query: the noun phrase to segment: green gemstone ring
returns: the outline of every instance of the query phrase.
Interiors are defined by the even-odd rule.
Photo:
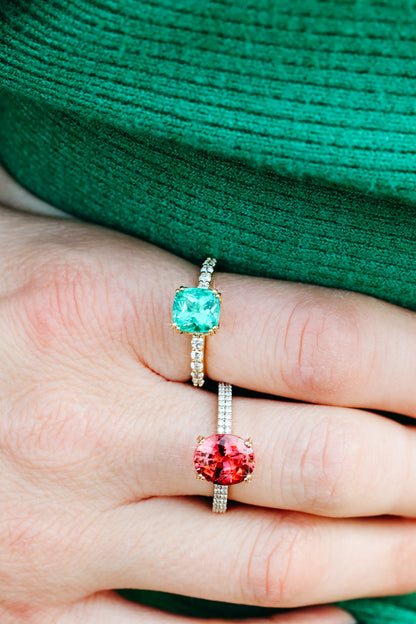
[[[221,295],[215,290],[210,288],[212,276],[216,262],[214,258],[207,258],[202,266],[197,287],[190,288],[180,287],[176,292],[173,304],[172,321],[174,329],[180,333],[187,333],[192,335],[191,346],[191,375],[194,386],[202,387],[204,380],[204,345],[206,336],[214,334],[219,326]]]

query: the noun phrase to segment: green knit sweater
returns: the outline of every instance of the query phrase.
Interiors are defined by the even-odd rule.
[[[21,184],[46,201],[81,218],[115,228],[151,242],[197,263],[208,254],[216,254],[225,270],[355,290],[416,309],[416,121],[416,11],[413,0],[55,0],[2,0],[0,8],[1,55],[0,62],[0,161]],[[344,605],[363,623],[416,623],[416,595],[395,599],[354,601]],[[183,612],[196,602],[176,602]],[[213,615],[215,603],[203,611]]]

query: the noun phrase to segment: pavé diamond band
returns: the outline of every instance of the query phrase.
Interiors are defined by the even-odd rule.
[[[216,332],[219,326],[221,295],[215,290],[210,288],[212,276],[217,261],[213,258],[207,258],[202,265],[197,287],[193,288],[180,287],[176,292],[173,305],[172,316],[173,326],[177,332],[192,334],[191,345],[191,374],[193,385],[201,388],[204,383],[204,355],[205,337]]]
[[[214,483],[214,493],[212,511],[216,513],[224,513],[227,508],[228,486],[250,480],[255,464],[255,460],[251,439],[244,439],[231,434],[232,416],[232,388],[230,384],[220,382],[218,386],[218,403],[217,434],[205,438],[200,436],[193,458],[198,478]]]

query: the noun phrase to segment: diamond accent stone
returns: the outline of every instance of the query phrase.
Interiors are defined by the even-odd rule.
[[[191,362],[191,370],[194,371],[198,372],[203,371],[203,363],[201,362]]]
[[[203,338],[195,336],[191,338],[191,344],[194,349],[201,349],[204,345],[204,338]]]
[[[209,289],[210,284],[216,263],[216,260],[212,258],[207,258],[202,265],[198,282],[198,287],[202,289]]]
[[[212,509],[214,513],[225,513],[227,508],[228,486],[226,486],[215,484],[214,487],[214,492],[213,505]]]

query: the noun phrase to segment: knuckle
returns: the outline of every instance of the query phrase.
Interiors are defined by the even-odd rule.
[[[7,428],[2,427],[2,445],[5,457],[9,459],[15,468],[23,469],[25,474],[37,474],[41,471],[48,471],[56,461],[57,455],[62,458],[63,444],[64,440],[68,443],[70,420],[65,417],[63,407],[54,401],[47,398],[46,393],[42,394],[42,389],[45,390],[45,384],[41,384],[40,393],[35,390],[27,393],[13,404],[13,414],[9,415]],[[14,426],[17,416],[19,420],[19,427]]]
[[[16,568],[16,563],[24,566],[26,562],[34,560],[38,544],[42,536],[42,533],[32,509],[32,514],[20,514],[16,511],[7,508],[3,510],[0,525],[0,530],[2,549],[2,554],[6,554]],[[1,567],[3,574],[7,570],[3,563]]]
[[[33,512],[33,506],[30,514],[25,510],[21,509],[21,505],[14,504],[12,508],[10,504],[3,507],[0,517],[0,538],[1,542],[0,561],[0,603],[13,613],[16,609],[20,611],[24,607],[23,597],[29,598],[36,589],[38,575],[41,571],[40,559],[48,546],[44,538],[37,514]]]
[[[107,277],[98,262],[89,262],[81,256],[73,258],[68,254],[63,259],[57,260],[53,259],[37,267],[37,271],[27,277],[25,285],[13,298],[14,315],[30,342],[41,352],[47,351],[70,344],[80,345],[95,333],[103,329],[116,311],[116,306],[110,306],[111,301],[121,301],[119,292],[110,293],[116,289],[115,282]]]
[[[281,368],[283,381],[294,395],[308,396],[309,400],[318,402],[323,399],[327,402],[353,383],[362,373],[360,347],[362,343],[360,315],[357,308],[344,295],[334,296],[322,295],[314,298],[302,297],[287,312],[287,317],[284,324],[284,332]]]
[[[0,608],[0,622],[3,624],[57,624],[56,619],[53,621],[42,611],[26,600],[20,600],[6,604],[4,601]]]
[[[313,418],[310,411],[301,431],[290,448],[285,466],[286,477],[285,481],[290,488],[289,498],[297,500],[302,509],[308,508],[317,513],[323,512],[335,515],[345,507],[346,502],[351,494],[349,487],[351,480],[348,475],[352,467],[359,463],[358,448],[348,431],[339,420],[329,415],[322,416],[320,408],[310,408],[319,411],[318,418]]]
[[[262,526],[252,546],[249,557],[247,572],[243,579],[242,594],[246,602],[266,607],[281,607],[299,606],[305,598],[310,585],[309,550],[308,528],[313,520],[308,521],[308,527],[299,520],[299,516],[291,512],[287,513],[281,512],[280,521],[273,521],[266,527]]]
[[[63,589],[67,596],[75,597],[77,589],[73,587],[71,581],[65,582],[59,572],[65,569],[68,580],[73,575],[74,543],[81,544],[78,550],[78,556],[84,556],[83,535],[86,523],[90,521],[89,514],[83,516],[66,513],[63,518],[58,504],[52,504],[46,501],[40,502],[28,497],[26,501],[20,500],[14,504],[3,508],[0,515],[0,605],[5,608],[10,617],[19,615],[22,619],[17,621],[32,623],[43,621],[36,619],[38,612],[33,605],[47,604],[49,596],[56,596],[59,591]],[[31,513],[26,512],[30,504]]]
[[[106,455],[111,460],[116,431],[116,427],[110,419],[98,420],[87,406],[73,394],[65,396],[61,388],[52,382],[41,382],[16,401],[3,419],[0,428],[0,446],[4,457],[14,469],[18,470],[30,480],[37,476],[41,485],[46,478],[49,484],[53,479],[65,479],[75,480],[83,476],[99,457]]]

